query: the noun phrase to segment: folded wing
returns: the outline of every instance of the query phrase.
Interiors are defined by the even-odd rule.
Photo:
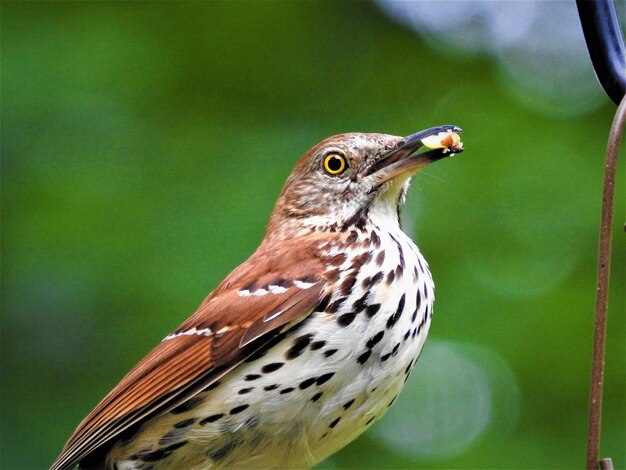
[[[189,399],[235,367],[278,334],[307,317],[320,302],[326,288],[324,263],[312,255],[322,239],[287,241],[269,251],[262,246],[249,259],[229,275],[201,305],[193,316],[167,337],[128,373],[121,381],[80,424],[51,468],[55,470],[71,468],[91,453],[114,439],[131,426],[144,418],[165,412]]]

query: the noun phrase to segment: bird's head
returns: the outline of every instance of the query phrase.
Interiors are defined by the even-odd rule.
[[[274,209],[268,229],[268,236],[289,237],[308,229],[323,230],[342,230],[374,212],[382,216],[388,213],[395,218],[398,206],[404,199],[411,177],[422,168],[430,163],[464,150],[457,133],[462,130],[454,126],[440,126],[421,131],[404,138],[385,134],[355,133],[339,134],[326,139],[306,152],[298,162],[287,180]]]

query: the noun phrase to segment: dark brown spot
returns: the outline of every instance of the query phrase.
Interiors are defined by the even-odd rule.
[[[315,276],[311,275],[307,276],[305,276],[297,279],[297,281],[301,282],[302,283],[313,284],[317,282],[317,278]]]
[[[249,374],[244,377],[244,381],[253,381],[258,379],[262,377],[261,376],[260,374]]]
[[[400,344],[401,343],[397,343],[394,347],[392,351],[392,355],[395,356],[396,356],[399,350]]]
[[[407,330],[403,338],[403,341],[407,341],[410,336],[411,332],[410,328],[409,330]]]
[[[400,244],[394,239],[398,247],[399,259],[399,263],[402,268],[406,267],[405,266],[405,261],[404,257],[403,250]]]
[[[337,322],[340,326],[345,327],[351,324],[354,320],[356,316],[356,312],[351,312],[344,314],[337,317]]]
[[[249,393],[253,390],[254,390],[254,387],[250,387],[248,388],[244,388],[239,390],[238,393],[239,394],[241,395]]]
[[[381,270],[378,273],[371,278],[368,288],[371,289],[383,279],[384,276]]]
[[[338,350],[336,349],[329,349],[324,352],[324,356],[328,358],[329,357],[335,354]]]
[[[175,408],[169,412],[173,414],[178,414],[183,413],[192,409],[201,404],[204,400],[202,397],[196,396],[189,399]]]
[[[358,232],[354,230],[352,230],[346,240],[347,245],[348,244],[355,244],[358,238]]]
[[[271,286],[281,287],[286,288],[291,286],[292,284],[290,280],[287,280],[280,278],[277,279],[272,281],[268,283],[268,287]]]
[[[265,392],[266,391],[269,391],[277,389],[279,386],[279,384],[271,384],[273,385],[268,385],[264,387]]]
[[[311,397],[311,401],[314,402],[318,401],[321,397],[323,394],[323,392],[319,392],[317,393]]]
[[[389,285],[393,282],[395,275],[394,271],[392,270],[388,272],[386,279],[386,283]]]
[[[354,286],[356,282],[358,271],[353,271],[345,277],[341,284],[340,289],[341,293],[344,295],[348,295],[351,293]]]
[[[253,291],[257,289],[255,288],[257,280],[255,280],[243,286],[240,290],[240,292],[243,291]],[[211,327],[212,331],[215,331],[215,329]]]
[[[343,406],[343,407],[345,410],[349,409],[352,405],[354,403],[355,399],[351,399],[350,401],[346,402]]]
[[[370,251],[366,251],[354,257],[351,265],[355,270],[359,270],[363,265],[369,262],[372,258],[372,252]]]
[[[285,353],[287,359],[293,359],[301,355],[306,348],[310,344],[313,334],[306,334],[301,336],[300,336],[294,340],[292,347]]]
[[[386,361],[391,357],[391,353],[388,353],[382,356],[381,357],[381,362],[385,362]]]
[[[178,429],[182,428],[187,427],[195,423],[196,419],[194,418],[190,418],[181,421],[175,424],[174,423],[174,428]]]
[[[367,341],[366,346],[368,349],[372,349],[375,345],[381,341],[384,335],[384,331],[379,331],[377,334],[372,337]]]
[[[243,405],[237,406],[230,410],[230,414],[233,415],[237,414],[243,411],[249,407],[248,403]]]
[[[199,425],[204,425],[208,423],[212,423],[222,418],[225,415],[222,413],[218,414],[215,414],[207,417],[203,419],[199,422]]]
[[[378,254],[375,259],[375,262],[378,267],[381,267],[383,264],[385,257],[385,251],[383,250],[381,250]]]
[[[325,383],[331,378],[333,377],[334,373],[327,373],[318,377],[315,382],[316,382],[317,385],[321,385]]]
[[[328,305],[327,309],[325,311],[330,314],[335,313],[340,309],[341,305],[345,302],[346,298],[347,297],[342,297],[338,299],[337,299]]]
[[[357,358],[357,362],[361,364],[364,364],[369,358],[371,354],[371,350],[367,350]]]
[[[330,302],[331,294],[329,294],[325,296],[324,297],[320,302],[315,309],[316,311],[321,312],[325,311],[325,310],[329,303]]]
[[[271,363],[263,366],[261,370],[264,373],[270,373],[275,371],[283,367],[284,363],[280,362],[276,363]]]
[[[387,407],[391,407],[393,403],[394,403],[397,398],[397,394],[388,404]]]
[[[329,428],[333,428],[340,422],[341,418],[342,417],[338,417],[329,424]]]
[[[366,422],[366,426],[370,424],[373,420],[374,422],[375,417],[376,416],[372,417]]]
[[[320,349],[326,345],[326,341],[322,340],[321,340],[311,343],[310,349],[314,351]]]
[[[377,233],[373,230],[372,229],[371,236],[371,240],[373,244],[376,248],[379,248],[381,244],[381,241]]]
[[[301,389],[305,389],[309,387],[315,383],[316,379],[314,378],[310,378],[303,381],[299,384],[299,388]]]
[[[367,307],[366,300],[369,295],[369,292],[366,292],[365,294],[358,299],[353,303],[353,310],[356,312],[360,312],[362,311]]]
[[[376,313],[380,310],[381,304],[372,304],[367,307],[365,311],[366,316],[369,318],[373,317]]]
[[[399,319],[404,309],[405,303],[405,294],[402,294],[401,298],[400,298],[396,312],[393,314],[388,318],[386,326],[388,329],[393,327]]]
[[[404,269],[402,265],[401,264],[397,266],[395,272],[395,277],[398,278],[402,277],[402,276]]]
[[[295,390],[296,389],[292,387],[288,387],[280,391],[280,394],[287,394]]]

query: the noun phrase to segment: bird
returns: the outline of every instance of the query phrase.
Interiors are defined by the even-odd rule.
[[[399,213],[413,175],[426,165],[463,151],[459,127],[443,124],[404,137],[382,134],[353,132],[331,136],[304,153],[288,177],[273,210],[263,239],[256,251],[221,282],[190,317],[166,337],[120,381],[76,428],[50,470],[64,470],[74,468],[123,470],[257,468],[310,468],[347,445],[381,418],[400,393],[424,345],[433,313],[434,283],[426,261],[413,241],[401,229]]]

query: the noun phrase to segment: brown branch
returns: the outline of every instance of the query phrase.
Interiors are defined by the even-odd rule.
[[[612,215],[614,205],[615,177],[617,165],[617,157],[626,118],[626,96],[619,105],[614,118],[609,137],[606,154],[599,243],[598,270],[595,315],[593,353],[590,390],[588,432],[587,470],[612,469],[612,463],[610,459],[599,460],[601,425],[602,392],[604,371],[609,281],[610,276]]]

